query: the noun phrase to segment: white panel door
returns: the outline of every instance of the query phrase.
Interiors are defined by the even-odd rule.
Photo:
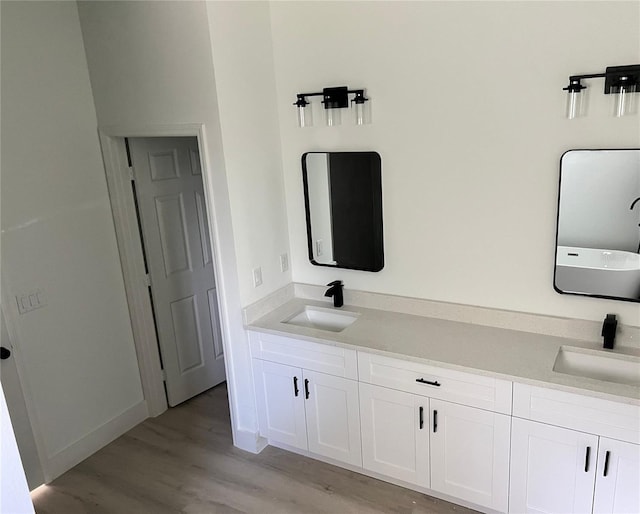
[[[30,420],[28,414],[23,391],[18,374],[14,354],[12,353],[0,361],[0,377],[6,400],[21,458],[28,484],[31,490],[44,483],[44,476]],[[0,308],[0,346],[13,353],[13,348],[6,325],[4,314]]]
[[[508,490],[509,468],[510,432],[511,420],[510,416],[433,399],[430,399],[430,415],[431,489],[503,512],[508,511]]]
[[[517,418],[512,418],[512,435],[509,512],[516,514],[533,513],[538,514],[543,513],[550,514],[567,513],[583,514],[591,512],[595,479],[598,437],[593,435]]]
[[[260,434],[272,441],[278,442],[302,449],[307,450],[307,436],[305,414],[305,398],[302,381],[302,370],[295,367],[257,359],[253,359],[254,379]]]
[[[362,429],[363,468],[421,486],[429,487],[429,429],[428,425],[429,409],[429,398],[419,396],[378,386],[360,383],[360,410]]]
[[[0,448],[3,448],[0,452],[0,512],[10,514],[32,514],[34,510],[22,465],[6,403],[2,386],[0,384]]]
[[[599,444],[598,464],[594,502],[594,514],[619,514],[640,513],[640,445],[613,440],[601,437]]]
[[[150,279],[159,344],[166,376],[166,386],[169,405],[173,406],[225,380],[224,364],[213,263],[197,141],[194,137],[129,139],[129,145]]]
[[[311,371],[303,370],[304,386],[306,402],[305,407],[307,425],[308,451],[357,466],[362,466],[360,431],[360,423],[358,393],[358,383],[352,380]]]

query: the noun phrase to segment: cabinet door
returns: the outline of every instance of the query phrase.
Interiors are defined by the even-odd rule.
[[[368,384],[360,383],[360,406],[362,429],[362,444],[363,468],[420,486],[429,487],[429,429],[428,424],[429,402],[428,398]]]
[[[298,368],[266,361],[254,359],[253,364],[260,434],[268,439],[302,449],[307,449],[307,441],[305,415],[304,396],[302,385],[302,371]]]
[[[599,451],[595,494],[594,501],[594,514],[624,514],[640,512],[640,445],[622,442],[601,437],[599,444]]]
[[[512,418],[512,439],[509,512],[518,514],[529,513],[570,513],[583,514],[591,512],[595,477],[598,437],[593,435],[521,419]]]
[[[503,512],[507,512],[508,506],[509,452],[510,446],[510,417],[505,415],[433,399],[432,397],[430,413],[431,489]]]
[[[309,451],[344,462],[358,466],[362,466],[358,393],[358,382],[313,371],[303,370],[306,418]]]

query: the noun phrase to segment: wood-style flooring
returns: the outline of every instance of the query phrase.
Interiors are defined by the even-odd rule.
[[[259,456],[235,448],[232,444],[226,386],[222,384],[154,418],[145,421],[48,485],[36,490],[32,495],[37,514],[145,514],[184,513],[188,514],[223,513],[328,513],[332,514],[363,513],[472,513],[468,509],[352,472],[268,446]]]

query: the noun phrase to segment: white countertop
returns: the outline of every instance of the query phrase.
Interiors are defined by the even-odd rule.
[[[250,330],[280,335],[425,363],[544,387],[548,387],[631,404],[640,405],[640,387],[554,372],[553,367],[559,349],[562,345],[612,352],[595,343],[538,334],[373,309],[345,306],[336,310],[360,313],[358,319],[340,333],[282,323],[308,305],[327,308],[331,305],[324,302],[295,298],[246,326]],[[620,347],[613,350],[614,354],[640,356],[638,349]]]

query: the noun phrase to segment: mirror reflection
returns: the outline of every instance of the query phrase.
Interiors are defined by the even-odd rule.
[[[380,271],[384,265],[382,218],[381,160],[377,152],[309,152],[302,155],[302,161],[307,227],[308,250],[311,264],[368,271]]]
[[[640,302],[640,149],[619,150],[570,150],[561,157],[556,256],[554,286],[558,292]]]

